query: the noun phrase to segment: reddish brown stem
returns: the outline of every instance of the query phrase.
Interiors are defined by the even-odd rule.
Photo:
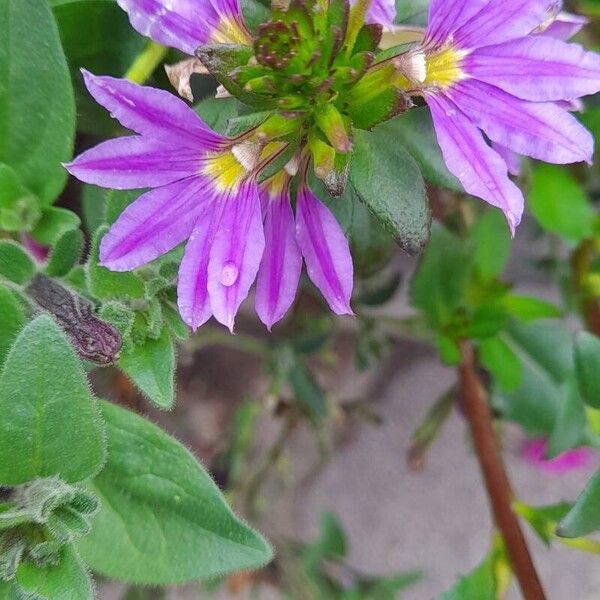
[[[461,350],[460,380],[465,411],[470,426],[476,452],[485,483],[495,522],[503,538],[512,567],[525,600],[545,600],[545,594],[538,576],[519,522],[512,508],[512,491],[499,449],[485,390],[478,377],[473,346],[469,341],[463,341],[460,346]]]

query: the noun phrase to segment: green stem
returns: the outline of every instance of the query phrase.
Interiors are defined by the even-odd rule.
[[[125,78],[136,83],[143,84],[149,79],[168,52],[168,48],[154,42],[148,42],[147,46],[136,58],[125,74]]]
[[[251,517],[255,517],[257,510],[257,499],[261,488],[265,480],[271,472],[273,466],[278,462],[282,455],[291,434],[297,423],[297,417],[294,415],[288,415],[274,443],[266,452],[262,461],[246,483],[244,497],[244,502],[247,514]]]

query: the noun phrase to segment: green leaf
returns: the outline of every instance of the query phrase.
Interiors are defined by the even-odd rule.
[[[552,542],[557,522],[563,518],[572,508],[572,504],[565,502],[548,506],[536,507],[530,506],[520,502],[515,502],[513,505],[516,512],[525,519],[547,546]]]
[[[68,70],[55,22],[48,4],[39,0],[0,0],[0,161],[13,167],[23,185],[38,197],[43,206],[50,205],[63,189],[67,175],[61,163],[70,160],[75,130],[75,110],[73,93]]]
[[[110,190],[106,192],[105,201],[105,219],[107,225],[112,225],[127,207],[140,197],[145,192],[142,190]]]
[[[231,120],[235,120],[239,115],[241,104],[234,98],[216,98],[211,96],[200,101],[194,108],[195,111],[209,127],[221,134],[225,134]]]
[[[442,362],[447,365],[452,366],[460,365],[461,357],[460,349],[456,341],[452,338],[442,334],[436,336],[435,342],[438,353]]]
[[[104,462],[104,445],[103,428],[94,399],[91,395],[82,367],[63,333],[50,317],[43,315],[28,324],[17,338],[6,359],[0,379],[0,455],[10,457],[10,461],[0,461],[0,484],[11,486],[30,481],[35,478],[58,475],[67,482],[79,481],[97,472]]]
[[[22,183],[19,176],[11,166],[0,163],[0,229],[7,231],[17,232],[23,230],[30,231],[40,217],[40,211],[37,198]]]
[[[23,595],[17,588],[13,583],[7,583],[0,580],[0,600],[25,600]]]
[[[71,546],[64,546],[61,552],[60,562],[56,565],[51,565],[43,568],[27,563],[21,565],[17,570],[16,581],[19,587],[27,594],[31,594],[47,600],[89,600],[93,598],[93,586],[85,567]]]
[[[511,348],[501,337],[496,336],[482,340],[479,345],[479,358],[481,363],[491,374],[500,387],[501,391],[505,393],[513,392],[519,388],[522,380],[523,371],[521,363]]]
[[[115,299],[120,297],[128,299],[131,298],[144,298],[145,292],[144,282],[132,272],[113,272],[103,267],[99,266],[99,248],[101,240],[108,231],[108,227],[105,226],[98,229],[92,241],[92,245],[89,260],[87,266],[88,282],[90,293],[97,298],[103,300]]]
[[[398,141],[393,124],[387,123],[376,128],[373,132],[355,130],[355,146],[351,164],[350,175],[353,186],[363,202],[367,205],[383,226],[396,240],[404,250],[410,253],[418,253],[427,243],[430,231],[431,215],[427,200],[424,183],[417,164]]]
[[[471,233],[475,242],[475,268],[484,280],[491,280],[501,275],[509,258],[511,246],[510,234],[501,211],[489,210],[482,215],[473,228]]]
[[[425,107],[411,110],[389,123],[388,128],[395,133],[397,144],[402,144],[418,164],[426,180],[432,184],[458,192],[464,192],[462,185],[448,170],[443,159],[434,130],[429,110]],[[502,228],[506,230],[505,221]]]
[[[475,569],[468,574],[464,576],[447,592],[438,597],[438,600],[496,600],[496,583],[494,571],[494,560],[493,555],[488,557]]]
[[[70,230],[79,228],[80,224],[80,219],[74,212],[60,207],[50,207],[45,209],[40,220],[32,232],[32,236],[40,243],[47,246],[55,244],[60,237],[66,232]]]
[[[580,392],[585,403],[594,408],[600,409],[600,339],[593,335],[587,332],[581,332],[576,336],[575,343],[575,358],[577,374]]]
[[[50,0],[54,15],[57,22],[63,47],[68,60],[77,103],[78,128],[88,133],[110,134],[114,132],[116,124],[107,111],[93,100],[85,88],[80,70],[83,67],[94,73],[113,76],[122,76],[145,45],[145,39],[130,26],[127,13],[121,9],[114,0]]]
[[[528,199],[529,208],[542,227],[550,232],[558,234],[574,244],[583,239],[592,235],[593,229],[594,210],[584,190],[576,180],[563,167],[539,163],[534,166],[532,177],[532,183]]]
[[[119,363],[120,367],[149,400],[161,408],[167,409],[172,407],[174,400],[174,382],[175,354],[169,331],[165,326],[158,340],[147,339],[142,345],[134,345],[130,348],[123,351]]]
[[[19,284],[23,284],[33,277],[35,270],[34,262],[20,244],[10,240],[0,240],[0,275],[13,282]]]
[[[95,518],[92,532],[77,543],[83,560],[93,570],[110,577],[134,583],[153,585],[172,584],[222,575],[235,571],[260,567],[271,559],[273,553],[264,539],[235,517],[217,487],[197,461],[183,446],[146,420],[117,406],[103,402],[102,411],[106,421],[109,447],[109,461],[91,486],[102,502],[101,512]]]
[[[264,6],[256,0],[241,0],[241,6],[244,18],[244,21],[251,31],[255,32],[259,25],[269,20],[270,12],[266,6]]]
[[[437,328],[444,326],[452,319],[455,310],[463,303],[467,285],[471,273],[473,256],[465,245],[454,235],[447,230],[441,227],[434,230],[428,247],[421,259],[418,269],[411,282],[411,296],[412,304],[423,311],[432,325]]]
[[[86,184],[82,186],[82,193],[81,197],[83,220],[88,233],[93,234],[105,221],[107,198],[108,190],[95,186]]]
[[[569,538],[574,538],[586,535],[600,529],[600,471],[598,471],[588,484],[569,513],[564,518],[560,523],[557,532],[558,536]]]
[[[584,406],[577,387],[577,383],[574,377],[566,382],[563,386],[563,394],[554,426],[548,441],[548,446],[546,454],[547,458],[554,458],[566,451],[583,443],[587,422]]]
[[[48,275],[55,277],[62,277],[68,274],[77,263],[81,255],[84,242],[82,232],[78,229],[67,230],[57,241],[56,244],[52,247],[47,265],[45,270]]]
[[[502,306],[511,314],[520,320],[526,322],[534,321],[540,319],[552,319],[562,317],[562,311],[553,304],[535,297],[520,296],[512,294],[508,294],[501,299]]]
[[[396,0],[396,5],[397,9],[396,16],[396,23],[402,23],[407,22],[412,24],[421,25],[426,24],[427,16],[427,12],[429,4],[429,0]]]
[[[190,330],[182,319],[177,309],[169,303],[163,302],[161,305],[164,322],[169,326],[171,332],[178,340],[182,340],[184,341],[188,339],[190,335]]]
[[[0,285],[0,321],[0,367],[2,366],[5,357],[15,338],[25,322],[25,314],[22,306],[13,292],[5,287]]]
[[[227,124],[226,135],[232,138],[236,137],[256,127],[264,122],[267,118],[273,114],[273,111],[260,111],[229,118]],[[220,102],[221,99],[214,99]]]
[[[513,323],[499,336],[521,363],[522,377],[520,386],[511,393],[496,393],[493,398],[494,405],[508,419],[518,423],[532,434],[550,435],[555,429],[563,403],[567,401],[567,394],[574,371],[573,344],[571,332],[559,321],[539,321],[529,324]]]
[[[329,512],[324,512],[321,516],[321,533],[319,541],[317,543],[321,551],[323,556],[336,557],[343,557],[347,555],[348,549],[347,539],[341,524],[333,514]]]

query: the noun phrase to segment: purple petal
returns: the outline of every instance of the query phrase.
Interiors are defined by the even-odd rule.
[[[520,221],[524,206],[524,198],[518,187],[508,178],[506,165],[500,156],[486,144],[481,133],[459,109],[448,99],[442,96],[427,96],[427,101],[430,107],[437,138],[447,167],[461,182],[468,193],[483,199],[490,204],[499,208],[503,211],[513,234]]]
[[[255,305],[258,316],[270,331],[273,324],[281,319],[293,303],[297,290],[302,264],[302,257],[296,241],[294,219],[289,192],[289,182],[282,191],[272,193],[269,188],[262,190],[261,199],[266,208],[264,219],[265,249],[259,271],[257,281]]]
[[[432,0],[429,10],[428,25],[425,37],[426,43],[440,44],[452,38],[456,30],[476,15],[488,2],[488,0]]]
[[[199,177],[195,177],[173,183],[156,189],[144,194],[129,206],[125,210],[103,238],[100,248],[100,259],[102,265],[114,271],[129,271],[149,262],[170,250],[189,237],[198,217],[203,211],[211,196],[210,182]]]
[[[72,162],[64,166],[67,170],[81,181],[107,188],[118,189],[135,189],[162,186],[194,175],[198,170],[200,161],[198,155],[198,151],[179,147],[169,146],[163,142],[148,140],[140,136],[128,136],[107,141],[81,154]]]
[[[158,43],[176,48],[191,56],[200,45],[213,42],[251,44],[250,36],[245,27],[237,0],[118,0],[119,5],[128,13],[132,26],[143,35],[149,37]]]
[[[393,27],[396,14],[396,5],[395,0],[372,0],[367,16],[367,22],[379,24],[385,28],[390,29]]]
[[[600,55],[586,50],[577,44],[569,44],[557,39],[538,35],[495,46],[486,47],[476,51],[463,62],[465,71],[475,78],[496,86],[517,97],[537,102],[546,101],[571,100],[600,91]]]
[[[578,33],[585,25],[589,23],[589,19],[585,17],[563,11],[559,13],[553,21],[542,33],[543,35],[566,41],[570,39]]]
[[[174,95],[166,91],[143,86],[121,79],[109,77],[98,77],[84,70],[82,71],[87,88],[96,101],[106,108],[123,126],[149,138],[165,142],[169,144],[214,151],[221,147],[225,138],[212,131],[192,109]]]
[[[462,49],[474,49],[480,47],[499,44],[511,40],[526,36],[532,32],[548,19],[556,4],[556,0],[490,0],[477,14],[462,25],[455,33],[454,40],[457,46]]]
[[[250,288],[255,281],[265,246],[265,241],[258,190],[255,182],[247,182],[236,192],[222,200],[225,204],[222,218],[212,246],[208,270],[208,288],[212,310],[216,319],[233,331],[235,317],[242,302],[247,296]]]
[[[509,148],[517,153],[553,163],[562,164],[584,161],[591,162],[594,142],[592,136],[570,113],[553,103],[534,103],[520,100],[495,87],[476,80],[465,80],[453,86],[449,94],[455,104],[468,114],[472,122],[484,131],[491,140]]]
[[[223,203],[217,200],[197,220],[186,247],[183,259],[180,265],[177,291],[179,311],[185,323],[195,331],[209,319],[212,315],[207,285],[210,252],[222,215]]]
[[[506,147],[496,143],[492,143],[492,148],[499,154],[506,164],[508,169],[509,174],[517,177],[521,175],[521,160],[518,154]]]
[[[296,238],[306,264],[309,277],[324,296],[332,311],[338,314],[353,314],[350,305],[353,283],[353,265],[348,242],[339,224],[333,214],[316,198],[305,183],[298,189],[296,212]]]

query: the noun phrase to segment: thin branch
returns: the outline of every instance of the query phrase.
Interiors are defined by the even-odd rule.
[[[536,570],[525,538],[518,519],[512,508],[513,497],[509,480],[502,459],[493,425],[492,416],[487,400],[485,390],[480,381],[477,373],[473,345],[468,341],[463,341],[460,346],[462,359],[459,371],[464,407],[470,426],[476,452],[486,486],[489,499],[496,524],[504,540],[510,561],[525,600],[545,600],[546,597]]]

